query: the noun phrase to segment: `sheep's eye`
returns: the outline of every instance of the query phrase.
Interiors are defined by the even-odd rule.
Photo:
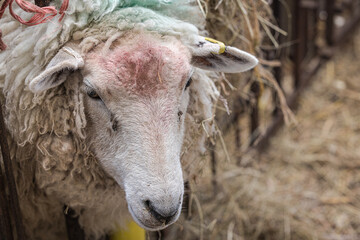
[[[185,87],[185,89],[183,90],[185,90],[190,86],[192,82],[192,78],[189,78],[189,79],[186,84]]]
[[[100,98],[98,94],[97,94],[95,90],[91,89],[90,88],[87,92],[87,95],[92,98],[98,100],[100,100]]]

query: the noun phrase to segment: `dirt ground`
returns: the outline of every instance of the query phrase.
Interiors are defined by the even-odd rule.
[[[260,154],[249,153],[242,156],[241,164],[235,164],[236,154],[232,148],[234,138],[230,135],[224,137],[231,156],[231,162],[227,161],[222,151],[217,152],[221,163],[217,177],[218,184],[215,192],[211,180],[210,170],[206,171],[195,186],[191,216],[177,225],[185,229],[180,232],[181,239],[329,239],[360,239],[360,76],[360,30],[352,40],[338,50],[335,56],[322,67],[307,90],[302,95],[296,115],[298,126],[284,127],[272,138],[268,150]]]

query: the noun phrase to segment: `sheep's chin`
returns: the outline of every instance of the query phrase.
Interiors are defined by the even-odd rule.
[[[164,229],[173,223],[174,221],[166,225],[162,224],[157,226],[149,226],[143,223],[136,215],[132,209],[132,208],[129,203],[128,206],[128,208],[131,215],[134,221],[142,228],[149,231],[158,231]],[[174,219],[175,221],[177,220],[175,219]]]

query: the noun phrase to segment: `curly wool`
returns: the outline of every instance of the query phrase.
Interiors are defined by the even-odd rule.
[[[66,43],[73,40],[78,41],[82,53],[86,53],[98,44],[107,40],[120,32],[135,29],[143,29],[177,37],[186,45],[190,43],[193,37],[198,35],[204,20],[192,0],[147,0],[143,1],[117,0],[93,0],[77,1],[73,0],[70,4],[61,25],[55,20],[48,23],[30,27],[23,26],[11,18],[7,12],[0,21],[0,26],[3,32],[3,39],[8,45],[8,49],[0,53],[0,97],[5,103],[5,120],[11,136],[9,140],[12,159],[16,161],[16,178],[23,216],[27,232],[31,235],[31,239],[48,239],[48,233],[55,234],[58,239],[65,239],[66,232],[62,210],[64,204],[71,206],[79,216],[79,221],[88,235],[97,238],[122,224],[129,218],[123,191],[101,168],[96,159],[84,143],[86,122],[82,95],[79,89],[82,81],[80,73],[76,72],[69,76],[70,81],[40,94],[34,95],[28,88],[29,81],[39,74],[61,47]],[[183,165],[188,176],[194,173],[195,167],[192,163],[204,149],[205,134],[201,121],[213,117],[213,104],[219,95],[212,79],[217,76],[201,70],[196,70],[194,74],[189,108],[186,120],[187,128],[184,147]],[[208,133],[213,133],[213,127],[206,122],[204,126]],[[30,14],[14,9],[23,19]],[[61,1],[54,1],[55,5],[59,6]]]

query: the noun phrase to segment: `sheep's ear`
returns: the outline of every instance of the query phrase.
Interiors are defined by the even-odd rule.
[[[41,92],[59,85],[65,81],[69,73],[83,67],[84,62],[80,54],[75,51],[69,47],[63,47],[51,60],[43,72],[35,78],[29,82],[29,88],[32,92],[37,93]]]
[[[243,72],[249,70],[253,68],[257,65],[258,61],[255,57],[248,53],[240,50],[234,47],[229,46],[225,46],[225,44],[216,40],[199,36],[196,40],[195,44],[191,47],[192,57],[192,64],[196,67],[201,68],[207,70],[229,73]]]

